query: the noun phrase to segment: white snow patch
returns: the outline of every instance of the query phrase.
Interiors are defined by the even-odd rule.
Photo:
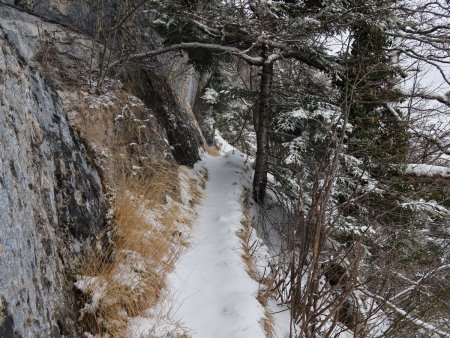
[[[252,174],[248,157],[230,145],[217,133],[216,138],[223,152],[228,152],[222,157],[213,157],[205,154],[203,160],[195,165],[193,174],[199,177],[207,170],[209,178],[202,203],[196,209],[197,217],[190,236],[190,247],[177,263],[174,270],[168,277],[168,286],[160,304],[138,317],[132,318],[128,328],[130,337],[174,337],[188,334],[193,337],[241,338],[266,338],[262,322],[266,314],[265,309],[256,298],[261,285],[248,275],[242,256],[242,241],[237,235],[242,228],[241,221],[244,216],[242,212],[242,196],[244,187],[249,187]],[[288,336],[290,327],[290,316],[287,309],[271,302],[269,310],[273,318],[277,338],[284,338]],[[255,263],[259,272],[263,274],[270,260],[270,251],[253,231],[250,241],[257,250],[254,254]],[[183,204],[190,203],[191,197],[188,192],[187,185],[192,174],[182,167],[179,172]],[[155,219],[155,215],[147,210],[146,217]]]
[[[427,201],[420,199],[421,200],[405,202],[400,204],[401,207],[412,210],[418,212],[427,212],[432,214],[436,214],[445,215],[448,213],[448,209],[434,201],[433,200]]]
[[[180,166],[178,170],[178,176],[179,186],[180,192],[181,202],[184,206],[189,207],[192,205],[193,197],[191,193],[191,180],[195,180],[199,185],[203,179],[202,172],[205,169],[200,165],[196,165],[194,170],[184,166]]]
[[[198,219],[192,234],[191,248],[179,261],[174,272],[169,277],[173,298],[179,308],[177,315],[189,329],[193,337],[218,337],[229,338],[266,337],[260,321],[264,316],[264,308],[255,297],[260,286],[248,275],[243,261],[240,240],[236,233],[241,227],[240,222],[242,218],[241,202],[242,188],[240,172],[245,165],[245,158],[239,153],[227,153],[224,157],[211,157],[206,155],[203,161],[208,171],[210,180],[207,184],[204,200],[198,209]]]
[[[213,105],[218,103],[219,101],[219,93],[212,88],[206,88],[204,95],[202,97],[207,103]]]
[[[174,315],[174,312],[170,300],[167,300],[158,305],[155,309],[148,309],[144,315],[142,316],[135,317],[130,320],[128,328],[129,337],[137,338],[158,337],[184,337],[187,330],[180,325]]]
[[[446,178],[450,178],[450,168],[448,167],[434,165],[424,164],[408,164],[405,171],[408,174],[414,174],[420,176],[438,176]]]
[[[85,294],[90,295],[91,299],[91,303],[86,303],[81,311],[81,318],[87,313],[95,313],[99,305],[101,300],[105,295],[107,288],[107,282],[99,277],[81,276],[77,276],[77,281],[73,284],[76,288]]]
[[[275,300],[269,298],[268,302],[269,310],[274,320],[274,329],[277,338],[286,338],[290,337],[290,329],[291,325],[290,310],[286,306],[277,304]]]
[[[216,129],[215,134],[215,139],[218,144],[219,148],[219,150],[223,153],[233,152],[238,151],[237,148],[236,148],[227,142],[220,134]]]

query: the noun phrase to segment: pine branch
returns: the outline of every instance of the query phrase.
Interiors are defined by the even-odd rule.
[[[143,61],[159,55],[167,53],[178,50],[195,49],[206,49],[212,52],[227,53],[236,56],[240,58],[249,64],[259,66],[263,65],[263,57],[258,57],[252,56],[245,53],[239,49],[235,47],[225,46],[218,44],[213,44],[197,42],[188,42],[176,44],[147,52],[130,55],[127,59],[129,61]],[[124,61],[116,61],[109,66],[109,68],[115,67],[121,64]]]

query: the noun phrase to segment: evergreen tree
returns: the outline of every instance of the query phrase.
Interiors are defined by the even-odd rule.
[[[350,150],[354,156],[368,160],[376,164],[386,165],[404,162],[408,146],[408,137],[407,126],[401,118],[401,114],[388,106],[401,99],[401,93],[396,87],[400,70],[399,66],[392,63],[392,58],[387,51],[391,44],[391,40],[383,29],[375,24],[365,21],[357,21],[352,26],[353,43],[351,47],[351,54],[348,61],[349,65],[347,77],[352,89],[352,100],[350,108],[349,122],[353,125],[353,137],[350,143]]]
[[[359,326],[369,325],[365,318],[358,322],[364,311],[356,304],[362,302],[357,289],[358,271],[378,271],[387,258],[382,250],[388,249],[396,253],[393,243],[401,236],[406,248],[393,266],[407,269],[399,261],[415,252],[412,239],[418,239],[419,223],[440,227],[445,215],[441,206],[433,202],[430,194],[419,194],[392,166],[403,162],[409,145],[408,128],[400,111],[394,107],[406,95],[396,88],[401,69],[392,62],[391,53],[398,47],[393,45],[394,37],[409,34],[426,44],[428,32],[441,32],[439,27],[416,28],[411,22],[411,16],[400,1],[361,0],[327,1],[194,1],[171,0],[151,2],[152,24],[165,39],[161,48],[136,54],[129,59],[144,60],[163,53],[182,50],[187,54],[191,63],[200,71],[219,68],[225,56],[232,63],[237,58],[257,71],[257,93],[251,93],[257,142],[253,195],[255,200],[263,205],[270,161],[277,164],[273,169],[277,179],[274,185],[279,196],[285,197],[292,216],[286,235],[291,251],[289,272],[290,304],[294,319],[302,325],[301,336],[330,336],[332,331],[325,328],[320,316],[329,311],[340,321],[362,336]],[[351,39],[347,51],[336,55],[328,55],[325,37],[347,32]],[[331,302],[324,302],[325,309],[318,307],[321,292],[332,293]],[[363,251],[372,252],[370,267],[361,263],[365,257]],[[228,93],[219,98],[220,106],[235,99]],[[431,46],[448,34],[428,39]],[[420,92],[420,97],[443,100]],[[442,191],[434,199],[445,202]],[[237,93],[245,91],[237,86],[230,91]],[[419,196],[425,200],[415,200],[410,194]],[[427,247],[420,237],[421,249]],[[342,271],[339,277],[332,271]]]

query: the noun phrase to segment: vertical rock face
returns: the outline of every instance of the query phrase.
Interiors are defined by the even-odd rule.
[[[99,1],[81,0],[3,0],[0,2],[14,7],[22,11],[25,11],[59,24],[84,31],[88,33],[94,33],[96,18],[100,10],[103,16],[108,16],[113,14],[115,8],[114,1],[109,1],[107,5]],[[107,9],[108,13],[105,12]]]
[[[72,286],[73,278],[70,271],[74,271],[80,260],[84,247],[103,224],[104,206],[99,177],[86,155],[83,147],[69,125],[59,97],[45,82],[39,73],[29,65],[26,60],[8,39],[8,34],[2,29],[0,20],[0,241],[0,337],[42,337],[77,336],[74,322],[77,312]]]
[[[202,144],[201,135],[194,123],[194,119],[186,114],[175,97],[165,77],[149,70],[144,70],[133,67],[129,67],[123,79],[129,91],[138,97],[155,112],[162,127],[165,128],[170,145],[172,149],[172,154],[177,162],[184,165],[192,165],[200,159],[199,150]]]
[[[76,322],[79,312],[73,283],[84,253],[104,224],[105,206],[101,183],[97,171],[69,122],[64,109],[73,116],[86,117],[98,124],[89,127],[107,128],[100,122],[106,119],[124,132],[147,126],[148,131],[132,137],[152,139],[141,143],[131,139],[121,146],[131,148],[139,161],[156,153],[167,153],[166,136],[170,144],[170,150],[177,161],[184,164],[193,164],[199,157],[199,147],[202,141],[193,117],[186,113],[181,103],[192,101],[195,84],[171,86],[164,75],[152,70],[132,69],[124,75],[125,87],[140,97],[146,105],[142,107],[133,100],[116,98],[107,114],[101,108],[97,109],[77,100],[84,97],[76,81],[64,87],[65,80],[72,80],[73,74],[80,76],[78,67],[83,67],[89,58],[92,41],[87,37],[2,4],[7,3],[32,13],[43,15],[48,19],[78,28],[88,33],[95,28],[92,19],[93,12],[86,16],[81,15],[88,9],[89,2],[64,0],[24,1],[3,0],[0,4],[0,318],[0,337],[80,337]],[[150,109],[158,118],[159,124],[148,116]],[[121,111],[122,120],[128,116],[129,121],[115,121]],[[154,144],[157,150],[144,148]],[[134,107],[125,109],[128,103]],[[102,137],[109,133],[102,131]],[[86,134],[77,129],[80,135]],[[68,99],[71,93],[74,99]]]
[[[198,75],[193,72],[187,76],[174,76],[175,80],[167,81],[167,56],[152,60],[151,67],[140,68],[131,66],[122,78],[127,88],[147,105],[155,111],[162,127],[166,129],[173,155],[179,164],[192,165],[200,159],[199,150],[203,142],[199,128],[196,123],[191,107],[185,107],[185,103],[192,106],[198,88]],[[121,2],[117,0],[113,0],[106,3],[83,0],[4,0],[7,4],[34,14],[45,19],[79,30],[91,36],[97,35],[97,24],[100,17],[106,27],[116,19]],[[158,45],[159,37],[154,33],[143,27],[147,27],[141,14],[136,13],[133,17],[130,31],[133,31],[133,37],[139,45]],[[176,67],[183,73],[182,68],[187,65],[183,64]],[[173,88],[177,92],[172,92]]]

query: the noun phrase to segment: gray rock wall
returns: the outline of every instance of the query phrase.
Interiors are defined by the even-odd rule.
[[[150,66],[137,69],[135,67],[129,68],[122,78],[126,86],[156,113],[163,128],[167,130],[168,139],[172,146],[174,158],[181,164],[191,165],[199,160],[199,150],[203,142],[200,130],[192,111],[199,84],[199,75],[191,70],[182,60],[177,61],[175,72],[180,74],[174,76],[173,69],[174,65],[168,61],[173,55],[166,55],[152,60]],[[101,1],[73,0],[2,0],[10,5],[36,15],[52,22],[57,22],[92,36],[98,34],[96,25],[100,15],[104,27],[115,20],[119,12],[118,8],[124,4],[114,0],[102,5]],[[133,21],[128,23],[129,31],[133,32],[132,40],[148,49],[159,44],[160,40],[156,33],[148,29],[147,16],[137,11],[133,17]],[[130,36],[121,39],[120,35],[115,44],[127,44]]]
[[[99,176],[86,155],[84,148],[69,125],[59,97],[46,83],[38,72],[33,68],[17,46],[18,41],[9,30],[4,28],[0,19],[0,264],[0,337],[74,337],[78,335],[74,322],[78,314],[73,285],[73,273],[78,265],[85,247],[103,224],[104,204]]]
[[[88,0],[1,0],[0,2],[18,9],[23,12],[27,12],[49,21],[88,33],[93,34],[96,29],[95,24],[99,11],[106,20],[110,20],[108,13],[112,15],[115,9],[111,1],[104,5],[102,1]]]
[[[76,79],[81,68],[86,66],[90,57],[92,40],[63,26],[43,21],[29,13],[37,14],[45,18],[88,33],[95,28],[92,23],[93,12],[89,12],[89,2],[60,0],[20,1],[15,4],[16,9],[3,3],[14,5],[15,1],[3,0],[0,4],[0,337],[77,337],[82,334],[76,322],[79,311],[73,283],[85,251],[104,224],[105,204],[99,176],[92,162],[92,149],[87,153],[77,134],[70,125],[64,109],[72,115],[81,116],[91,110],[71,111],[84,105],[66,98],[73,91],[74,97],[84,97]],[[156,69],[130,68],[124,77],[125,87],[142,99],[158,118],[159,123],[144,116],[151,110],[142,108],[142,119],[156,125],[148,127],[148,133],[157,135],[160,139],[149,141],[142,146],[161,143],[158,152],[171,151],[177,161],[184,164],[192,164],[199,159],[199,150],[202,140],[194,119],[183,105],[184,101],[192,104],[197,79],[189,78],[174,84],[169,83],[164,72],[164,62],[155,60]],[[99,128],[107,128],[100,121],[109,117],[104,113],[96,121],[100,123]],[[109,113],[121,110],[120,102]],[[129,139],[124,145],[141,144]],[[169,140],[170,148],[165,145],[165,136]]]
[[[157,116],[160,124],[166,131],[169,143],[171,147],[173,156],[178,163],[185,165],[192,165],[200,159],[199,150],[202,144],[201,135],[194,122],[194,119],[185,112],[176,98],[167,80],[164,76],[150,70],[143,70],[136,67],[128,67],[124,74],[123,79],[128,91],[140,98],[147,106],[151,107]]]

